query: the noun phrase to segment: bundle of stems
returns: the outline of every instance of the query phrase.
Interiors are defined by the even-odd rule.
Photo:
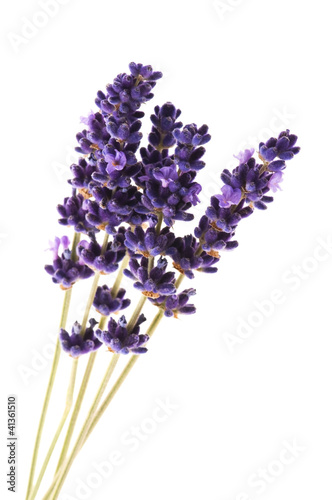
[[[76,384],[78,363],[79,358],[72,359],[71,372],[65,402],[65,407],[59,423],[45,457],[41,465],[39,473],[35,480],[36,468],[41,440],[58,367],[61,349],[59,340],[57,340],[52,366],[38,427],[33,453],[26,496],[26,500],[34,500],[39,492],[43,478],[68,417],[71,415],[67,430],[63,442],[52,483],[42,500],[55,500],[59,495],[65,480],[76,457],[118,391],[138,360],[140,356],[135,354],[131,356],[113,385],[109,389],[109,382],[120,357],[120,354],[112,353],[111,359],[76,440],[70,450],[71,442],[96,358],[98,351],[92,352],[89,356],[74,405],[74,393]],[[93,300],[99,283],[100,273],[96,273],[91,288],[83,316],[81,334],[84,334]],[[72,287],[65,292],[59,327],[65,329],[72,295]],[[133,311],[127,327],[129,332],[133,329],[148,297],[142,295]],[[115,298],[121,284],[124,270],[128,264],[129,256],[125,255],[112,287],[112,294]],[[155,315],[146,331],[146,335],[151,338],[162,319],[164,312],[161,306]],[[80,240],[80,234],[75,232],[71,253],[72,257],[76,257],[76,250]],[[106,250],[109,235],[105,232],[102,253]],[[105,326],[107,317],[101,315],[99,325],[101,329]],[[177,289],[180,285],[184,277],[181,273],[175,284]],[[108,387],[109,391],[102,401],[102,397]],[[154,257],[150,257],[152,266]]]

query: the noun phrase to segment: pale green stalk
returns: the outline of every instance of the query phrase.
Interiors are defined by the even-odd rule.
[[[126,254],[122,261],[122,263],[118,272],[116,279],[113,284],[111,292],[112,298],[115,298],[119,290],[120,286],[123,276],[123,272],[126,267],[127,267],[129,260],[129,256],[130,255]]]
[[[45,473],[48,464],[56,444],[71,408],[73,400],[73,395],[75,384],[77,370],[78,358],[73,361],[69,385],[67,392],[65,408],[61,419],[57,429],[43,463],[42,467],[35,485],[29,497],[29,500],[33,500],[37,494],[39,487]]]
[[[128,362],[126,366],[119,377],[95,415],[88,430],[85,440],[88,438],[98,422],[122,384],[140,356],[138,355],[133,355]],[[146,333],[151,339],[153,334],[158,326],[164,315],[164,311],[160,308],[157,314],[156,314],[149,327]]]
[[[38,483],[33,489],[35,497],[41,481],[61,431],[68,416],[72,403],[72,397],[71,399],[70,407],[66,407],[55,435],[52,441],[52,443],[45,460],[38,478]],[[96,273],[93,282],[84,314],[81,327],[81,335],[83,336],[85,332],[89,314],[99,281],[100,273]],[[77,258],[76,254],[76,250],[80,237],[80,233],[75,233],[75,236],[72,249],[72,257],[73,259]],[[52,386],[53,387],[56,370],[59,360],[60,350],[61,352],[59,340],[57,340],[56,351],[56,366],[53,377]],[[109,235],[105,232],[104,240],[102,245],[101,254],[103,254],[107,247]],[[33,477],[31,481],[29,480],[28,492],[26,499],[29,500],[33,500],[34,497],[30,498],[30,493],[31,493]],[[68,390],[68,394],[75,389],[72,385],[75,380],[70,379]],[[78,360],[74,360],[73,370],[77,370],[77,364]],[[35,470],[36,460],[33,463],[33,476]],[[66,314],[68,315],[69,304],[68,302]],[[60,328],[65,328],[65,323],[62,327],[60,324]],[[40,434],[38,448],[39,448],[41,433]],[[43,416],[44,411],[42,413]]]
[[[178,289],[182,282],[185,277],[185,275],[183,274],[179,274],[179,275],[175,283],[175,287]]]
[[[89,415],[84,424],[70,456],[68,460],[63,464],[59,472],[43,500],[56,500],[58,496],[72,464],[76,456],[84,444],[86,440],[96,425],[117,392],[140,356],[134,354],[129,361],[104,401],[98,410],[95,408],[93,412],[90,410]],[[157,327],[163,316],[163,310],[160,309],[155,317],[146,333],[151,337]],[[139,316],[138,306],[137,306],[129,323],[128,324],[128,331],[133,318]],[[142,310],[145,301],[140,301]]]
[[[80,411],[83,400],[93,367],[97,351],[90,354],[89,359],[84,375],[82,382],[69,425],[63,446],[57,466],[56,473],[57,473],[66,457],[79,413]],[[123,276],[123,271],[127,266],[129,260],[129,256],[127,254],[123,259],[116,278],[112,287],[111,294],[114,299],[119,291],[120,286]],[[102,316],[99,323],[99,328],[103,329],[107,318],[104,316]]]
[[[85,429],[89,427],[99,403],[106,388],[110,378],[114,370],[120,356],[119,354],[113,354],[111,361],[107,369],[99,389],[91,406],[87,417],[69,458],[62,464],[61,468],[55,478],[55,481],[44,497],[44,499],[49,498],[57,498],[63,483],[78,451],[84,442],[85,433]]]
[[[145,303],[147,299],[147,297],[143,295],[141,295],[141,297],[127,325],[127,330],[130,334],[131,331],[134,327],[137,321]]]
[[[41,438],[45,422],[47,412],[53,388],[59,361],[60,353],[61,352],[59,339],[57,339],[52,365],[51,371],[47,387],[43,405],[38,427],[37,432],[33,453],[27,489],[26,500],[28,499],[33,487],[33,483]],[[71,287],[69,290],[66,290],[61,314],[59,329],[67,327],[66,326],[72,291]],[[76,258],[76,248],[80,239],[80,233],[75,233],[72,246],[72,258]]]
[[[60,456],[57,466],[56,471],[57,472],[61,466],[62,462],[65,460],[77,419],[86,390],[94,364],[97,352],[96,350],[90,354],[82,382],[80,388],[73,411],[70,421],[65,439],[63,445]]]

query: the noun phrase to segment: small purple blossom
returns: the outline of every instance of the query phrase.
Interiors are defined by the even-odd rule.
[[[268,184],[269,187],[273,193],[277,192],[278,190],[282,190],[280,186],[280,184],[283,180],[283,174],[280,170],[279,172],[275,172],[271,177]]]
[[[170,232],[168,226],[162,229],[158,235],[154,227],[150,227],[145,231],[141,226],[137,226],[134,231],[127,230],[125,234],[125,244],[128,249],[135,254],[135,253],[139,253],[147,257],[152,256],[154,257],[161,254],[164,254],[174,241],[175,237],[174,233]]]
[[[167,317],[173,317],[177,318],[179,314],[193,314],[197,311],[193,304],[188,304],[188,302],[192,296],[196,294],[196,290],[192,288],[184,290],[180,293],[169,296],[162,296],[156,299],[149,299],[155,304],[164,309],[164,315]]]
[[[177,181],[178,177],[177,173],[173,166],[171,167],[163,167],[159,169],[156,168],[153,173],[153,177],[159,181],[160,181],[163,188],[167,188],[172,181]]]
[[[245,150],[238,153],[238,155],[234,155],[233,154],[234,158],[238,159],[240,164],[247,163],[248,161],[253,155],[255,151],[254,148],[249,148],[251,149],[245,149]]]
[[[57,210],[61,217],[59,220],[59,224],[67,226],[73,226],[76,232],[84,233],[86,234],[92,231],[96,231],[95,227],[89,223],[86,219],[87,211],[83,207],[84,197],[80,194],[74,194],[73,196],[65,198],[63,204],[59,204],[57,207]]]
[[[300,149],[299,147],[295,146],[298,138],[287,129],[279,134],[278,138],[271,138],[265,143],[261,142],[259,145],[259,152],[261,157],[267,162],[272,162],[277,156],[281,161],[286,161],[292,159],[295,155],[299,153]]]
[[[64,249],[62,250],[66,250],[70,247],[70,242],[69,238],[65,235],[60,238],[59,237],[55,237],[54,241],[49,241],[49,250],[53,252],[53,260],[57,259],[58,257],[59,249],[61,245]]]
[[[161,256],[159,259],[156,266],[149,270],[148,265],[148,258],[142,257],[140,262],[134,258],[130,259],[129,266],[131,270],[125,269],[124,274],[131,279],[136,280],[133,287],[142,292],[142,294],[150,298],[157,298],[161,295],[170,295],[175,293],[176,289],[174,285],[175,281],[175,272],[166,272],[167,264],[167,260]]]
[[[125,254],[124,239],[124,228],[120,228],[119,232],[114,235],[113,241],[109,242],[104,253],[102,255],[102,246],[95,240],[88,241],[84,240],[80,242],[77,249],[80,262],[97,272],[99,272],[104,275],[117,271],[119,262],[122,260]]]
[[[139,334],[140,328],[140,324],[144,322],[146,319],[142,313],[138,319],[134,327],[131,331],[128,331],[126,317],[122,316],[117,323],[112,317],[109,321],[107,330],[103,331],[99,329],[96,330],[96,337],[104,344],[108,347],[109,351],[116,353],[125,355],[130,353],[135,354],[142,354],[147,352],[147,348],[144,346],[149,339],[148,335]]]
[[[203,145],[210,141],[211,137],[208,133],[208,126],[204,125],[199,128],[197,128],[196,124],[185,125],[184,129],[174,129],[174,135],[177,142],[177,146],[175,150],[175,160],[179,168],[183,172],[198,171],[205,167],[205,163],[201,159],[205,153],[205,149]]]
[[[74,188],[78,188],[78,191],[82,194],[87,198],[91,196],[90,188],[90,184],[92,180],[92,175],[96,169],[96,161],[91,158],[80,158],[77,164],[71,164],[70,168],[73,178],[68,180],[69,184]]]
[[[72,328],[71,335],[65,329],[61,329],[59,334],[59,338],[62,349],[72,357],[76,358],[84,354],[89,353],[98,349],[102,344],[96,337],[94,332],[94,328],[97,323],[97,321],[93,319],[89,319],[90,326],[86,328],[84,333],[82,336],[81,332],[82,326],[77,322],[75,322]]]
[[[69,240],[65,235],[63,238],[55,238],[55,242],[51,244],[50,250],[53,252],[53,264],[44,266],[46,272],[52,276],[52,281],[57,284],[59,284],[61,289],[65,290],[70,289],[79,279],[86,279],[90,277],[94,274],[94,271],[85,265],[72,259],[71,256],[71,252],[69,249]],[[59,257],[59,250],[61,244],[64,248],[63,253]]]
[[[98,286],[93,303],[93,305],[97,311],[104,316],[108,316],[112,313],[117,312],[126,308],[130,305],[131,301],[128,299],[124,298],[126,291],[122,288],[119,289],[115,297],[113,297],[112,292],[112,288],[110,288],[106,285]]]
[[[86,125],[88,125],[91,119],[94,115],[93,109],[92,111],[91,109],[89,113],[86,117],[82,116],[80,118],[80,122]]]
[[[123,170],[123,169],[126,165],[127,160],[126,156],[123,152],[119,151],[115,151],[115,154],[107,154],[105,155],[105,159],[107,162],[107,167],[106,169],[108,173],[111,173],[114,169],[120,171],[118,170]]]
[[[150,117],[153,124],[152,130],[148,138],[150,144],[155,148],[160,149],[164,149],[172,147],[176,141],[173,132],[176,129],[182,127],[182,122],[178,122],[176,121],[182,112],[171,103],[167,101],[162,107],[156,106],[154,110],[156,112]]]
[[[217,268],[212,266],[218,262],[220,256],[210,255],[205,252],[199,252],[199,242],[191,234],[184,237],[177,237],[171,247],[166,251],[166,255],[170,256],[173,260],[173,267],[190,279],[194,279],[194,270],[210,273],[216,272]]]
[[[229,207],[234,204],[235,205],[236,205],[240,202],[242,194],[241,189],[235,188],[234,189],[230,186],[229,185],[225,185],[221,188],[222,194],[223,195],[215,195],[219,202],[219,206],[225,208]]]

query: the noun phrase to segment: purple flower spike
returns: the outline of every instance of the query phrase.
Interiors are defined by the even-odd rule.
[[[92,175],[96,169],[96,161],[91,158],[87,160],[86,158],[80,158],[77,164],[71,164],[70,168],[73,178],[68,181],[70,185],[74,188],[78,188],[78,191],[86,198],[92,197],[92,195],[89,189],[89,186],[92,180]]]
[[[124,270],[124,274],[131,279],[135,280],[134,287],[140,291],[147,297],[152,298],[157,298],[161,295],[170,295],[176,293],[176,289],[174,285],[175,281],[175,272],[166,272],[167,262],[166,258],[160,257],[156,266],[151,269],[151,271],[148,270],[148,258],[142,256],[140,264],[137,259],[132,258],[129,263],[130,270],[126,269]]]
[[[101,253],[102,247],[95,239],[89,242],[85,240],[81,241],[78,247],[78,254],[81,262],[95,271],[104,275],[117,271],[119,262],[122,260],[125,254],[124,237],[125,228],[120,228],[118,232],[114,235],[113,240],[108,243],[106,250],[102,256]]]
[[[281,189],[279,185],[282,180],[282,172],[286,167],[286,160],[293,158],[300,150],[295,144],[298,138],[287,130],[279,135],[278,139],[272,137],[265,143],[259,143],[259,155],[263,163],[259,164],[253,156],[254,149],[246,150],[235,157],[239,160],[240,164],[232,172],[226,169],[221,173],[221,178],[225,185],[222,189],[222,195],[211,196],[211,204],[195,229],[195,236],[200,239],[201,248],[209,255],[213,255],[220,250],[237,248],[237,241],[232,240],[239,222],[253,213],[254,208],[265,210],[268,203],[273,202],[273,197],[268,194],[270,190],[274,192]],[[209,272],[209,267],[205,270]]]
[[[59,337],[60,342],[62,349],[72,357],[76,358],[84,354],[89,353],[98,349],[102,344],[96,337],[94,332],[94,328],[97,323],[97,321],[93,319],[89,319],[90,326],[86,328],[83,337],[81,334],[81,325],[77,322],[73,324],[71,335],[69,335],[67,331],[63,329],[60,330]]]
[[[210,255],[205,252],[203,252],[198,255],[199,243],[192,235],[186,235],[188,236],[176,238],[171,247],[166,251],[166,255],[169,255],[173,260],[173,267],[190,279],[194,279],[194,270],[206,272],[216,272],[216,268],[212,266],[219,261],[219,255],[215,252]]]
[[[155,114],[151,115],[151,120],[154,125],[148,139],[150,144],[155,148],[160,150],[172,147],[176,142],[173,132],[176,129],[182,127],[182,122],[178,122],[176,121],[182,112],[174,107],[173,103],[167,102],[162,107],[156,106],[154,110]]]
[[[63,204],[59,204],[57,207],[57,210],[61,217],[59,220],[59,224],[67,226],[73,226],[76,232],[84,233],[86,234],[92,231],[96,231],[96,228],[87,221],[85,215],[86,217],[87,211],[83,207],[84,197],[80,194],[65,198]]]
[[[112,317],[109,321],[107,330],[103,331],[99,329],[95,333],[97,338],[108,347],[108,350],[112,352],[125,355],[130,353],[135,354],[142,354],[147,352],[147,348],[143,347],[149,339],[148,335],[139,334],[140,328],[140,324],[144,322],[146,319],[143,314],[141,314],[131,332],[128,331],[125,316],[122,316],[117,323]]]
[[[182,172],[198,171],[204,168],[205,164],[201,159],[205,152],[203,145],[207,143],[211,138],[210,134],[208,134],[208,129],[207,125],[204,125],[198,129],[195,123],[190,125],[186,125],[183,129],[175,129],[174,134],[177,141],[177,146],[175,150],[175,159],[177,164]]]
[[[79,279],[86,279],[92,276],[95,272],[83,264],[72,260],[71,256],[71,252],[69,249],[69,239],[65,236],[61,238],[55,238],[54,244],[53,242],[50,249],[53,253],[53,265],[45,265],[46,272],[52,276],[52,281],[57,284],[59,284],[61,289],[65,290],[70,289]],[[59,250],[61,244],[64,249],[63,253],[59,257]]]
[[[125,246],[132,252],[141,254],[146,257],[159,255],[164,253],[171,246],[176,236],[170,231],[168,227],[162,229],[158,235],[154,227],[148,228],[145,232],[141,226],[137,226],[134,231],[127,230],[125,234]]]
[[[112,313],[117,312],[124,309],[129,306],[131,302],[130,299],[125,299],[124,297],[126,292],[122,287],[118,291],[116,297],[112,298],[112,289],[107,287],[109,286],[105,285],[97,288],[93,304],[97,311],[104,316],[108,316]]]
[[[277,157],[281,160],[286,161],[292,159],[294,155],[299,154],[300,148],[295,146],[297,140],[297,136],[293,134],[292,135],[288,129],[287,130],[279,134],[278,138],[271,138],[265,143],[261,142],[259,145],[259,152],[261,157],[267,162],[271,162]]]
[[[256,163],[255,158],[251,157],[246,164],[241,164],[231,172],[225,169],[221,175],[221,179],[229,186],[233,188],[241,189],[243,198],[246,202],[251,203],[258,208],[261,202],[264,203],[270,202],[265,195],[269,190],[268,184],[271,173],[260,164]]]
[[[198,195],[201,190],[201,186],[194,180],[197,172],[191,171],[184,173],[178,172],[177,167],[172,158],[168,156],[167,150],[160,152],[150,146],[146,149],[142,147],[141,154],[143,162],[144,174],[137,177],[137,182],[143,189],[143,194],[141,200],[144,207],[149,213],[158,212],[162,212],[165,224],[169,226],[173,225],[175,220],[189,221],[193,219],[193,215],[188,212],[192,205],[196,205],[199,202]]]
[[[192,288],[184,290],[180,293],[169,296],[162,296],[156,299],[150,299],[154,304],[164,309],[164,315],[167,317],[173,317],[178,318],[178,315],[183,314],[193,314],[197,311],[193,304],[188,304],[189,298],[196,294],[196,290]]]

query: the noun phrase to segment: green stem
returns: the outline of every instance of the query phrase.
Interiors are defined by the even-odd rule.
[[[148,267],[147,272],[148,270],[148,274],[149,276],[152,269],[154,266],[154,257],[150,257],[152,256],[148,257]]]
[[[117,380],[100,407],[94,414],[89,413],[90,417],[87,418],[72,452],[70,457],[62,467],[51,486],[43,500],[55,500],[58,496],[71,466],[76,456],[83,446],[105,411],[124,381],[139,358],[139,355],[133,355],[130,359]],[[148,329],[146,334],[151,338],[158,325],[163,317],[163,310],[160,309],[155,316]]]
[[[158,215],[158,222],[155,229],[156,233],[156,235],[159,235],[161,228],[161,227],[163,220],[163,215],[161,211]]]
[[[122,263],[119,269],[117,277],[112,287],[111,294],[113,299],[114,298],[116,297],[119,290],[120,286],[123,276],[123,272],[126,267],[127,267],[129,260],[129,255],[126,254],[122,261]]]
[[[109,379],[114,369],[113,363],[118,361],[119,355],[114,354],[108,369],[98,392],[95,400],[91,408],[88,416],[83,426],[80,434],[75,444],[71,454],[66,462],[62,464],[62,466],[55,478],[45,497],[54,500],[58,495],[71,465],[73,462],[78,452],[84,444],[86,438],[86,434],[90,426],[93,417],[103,393],[105,390]],[[131,332],[135,325],[147,298],[143,295],[142,295],[128,323],[127,328],[128,332]]]
[[[141,295],[141,297],[128,323],[127,328],[127,330],[130,334],[136,323],[144,305],[147,299],[147,297],[143,295]]]
[[[100,277],[100,273],[96,271],[93,281],[87,303],[86,305],[84,314],[81,327],[81,333],[80,331],[81,336],[85,336],[84,335],[86,328],[90,311],[96,292],[98,285],[98,284]]]
[[[56,499],[58,497],[61,488],[66,478],[70,468],[75,458],[77,453],[82,446],[84,442],[86,431],[89,427],[92,421],[95,412],[101,399],[120,356],[119,354],[113,354],[112,359],[107,369],[104,377],[90,409],[81,431],[70,455],[59,471],[59,474],[55,477],[56,484],[52,483],[51,487],[46,494],[44,498]]]
[[[56,472],[58,471],[66,457],[72,436],[78,416],[86,390],[94,364],[97,352],[96,350],[90,354],[81,385],[76,401],[71,418],[69,424],[66,436],[64,441],[59,460],[57,465]]]
[[[61,419],[48,451],[44,461],[42,467],[35,485],[32,492],[29,497],[29,500],[33,500],[37,494],[39,487],[52,454],[66,420],[71,408],[73,400],[73,395],[75,384],[78,363],[78,359],[75,359],[72,365],[72,369],[71,373],[69,386],[67,392],[65,408]]]
[[[181,275],[180,273],[175,283],[175,287],[178,289],[180,286],[182,282],[185,277],[185,275],[181,273]]]
[[[76,401],[63,445],[58,463],[57,465],[56,472],[57,473],[66,457],[70,443],[81,407],[85,394],[89,381],[94,364],[97,353],[97,351],[95,351],[90,354],[81,385]],[[108,317],[102,315],[98,325],[100,329],[104,328],[107,318]]]
[[[60,353],[61,352],[59,338],[56,343],[55,351],[53,359],[51,371],[47,387],[40,418],[38,426],[36,438],[33,453],[29,477],[26,498],[27,500],[32,490],[35,472],[41,438],[45,422],[47,412],[53,388],[59,361]],[[66,326],[70,302],[72,293],[72,289],[66,290],[61,315],[59,329],[67,327]],[[72,246],[72,251],[71,255],[73,259],[76,259],[76,248],[80,239],[80,233],[75,233]]]
[[[62,464],[66,458],[74,430],[84,397],[94,364],[97,352],[96,351],[90,354],[79,392],[68,428],[64,443],[56,469],[56,473],[58,472]],[[123,276],[123,271],[127,265],[130,257],[126,255],[123,260],[112,288],[112,293],[113,299],[117,295]],[[98,328],[103,329],[107,319],[105,316],[101,316]],[[102,250],[103,254],[107,248],[108,238],[105,238],[104,244]]]
[[[140,356],[138,355],[133,355],[130,359],[125,367],[114,385],[106,397],[104,401],[96,413],[92,421],[87,433],[85,441],[90,435],[93,430],[115,395],[128,375]],[[164,315],[164,310],[160,309],[152,321],[146,333],[150,339],[161,321]]]

